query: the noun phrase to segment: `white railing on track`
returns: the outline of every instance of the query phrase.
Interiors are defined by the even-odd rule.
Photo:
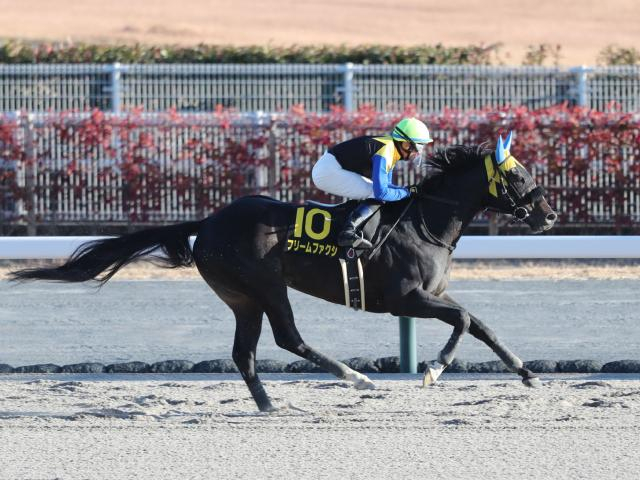
[[[461,239],[454,253],[454,258],[461,259],[555,259],[640,258],[640,236],[468,236]],[[81,243],[107,237],[69,236],[65,237],[0,237],[0,259],[66,259]]]

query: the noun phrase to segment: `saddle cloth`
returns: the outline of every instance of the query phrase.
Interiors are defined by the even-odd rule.
[[[363,251],[337,245],[336,238],[341,229],[348,214],[355,206],[355,202],[351,201],[338,205],[329,205],[312,202],[296,208],[295,217],[287,237],[286,252],[335,258],[339,260],[343,281],[343,286],[345,294],[345,305],[357,309],[365,309],[364,280],[363,268],[360,258]],[[371,232],[377,225],[368,225],[366,231]]]

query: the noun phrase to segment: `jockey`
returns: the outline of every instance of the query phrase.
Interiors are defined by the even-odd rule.
[[[372,248],[371,244],[358,229],[376,210],[372,207],[384,201],[399,201],[410,195],[409,188],[397,186],[392,183],[393,168],[398,160],[420,161],[424,153],[425,146],[433,141],[426,125],[416,118],[403,118],[388,136],[361,136],[333,146],[325,152],[312,169],[312,180],[316,187],[328,193],[352,199],[364,200],[350,213],[342,230],[338,236],[337,243],[341,246],[349,246],[355,248]]]

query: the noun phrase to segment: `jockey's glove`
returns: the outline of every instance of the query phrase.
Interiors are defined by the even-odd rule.
[[[417,197],[419,194],[419,186],[417,185],[409,185],[411,186],[407,187],[410,196],[413,197]]]

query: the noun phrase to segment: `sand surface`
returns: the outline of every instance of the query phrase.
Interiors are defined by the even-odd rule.
[[[193,45],[197,43],[279,45],[306,44],[397,44],[406,45],[442,43],[451,46],[503,43],[502,57],[506,64],[520,64],[529,45],[558,44],[562,46],[560,63],[566,65],[595,64],[598,53],[607,45],[614,44],[637,48],[640,37],[640,4],[635,0],[518,0],[460,0],[453,2],[428,0],[330,0],[301,2],[296,0],[249,0],[239,4],[230,0],[191,0],[187,3],[168,0],[112,0],[108,2],[97,0],[20,0],[0,0],[0,36],[7,38],[108,42]]]
[[[583,378],[550,380],[538,389],[527,389],[516,380],[445,380],[433,387],[421,390],[418,380],[376,380],[377,390],[357,391],[342,381],[318,380],[266,381],[267,389],[281,410],[274,414],[258,414],[244,384],[240,380],[162,381],[96,381],[12,380],[10,376],[0,379],[0,479],[153,478],[256,478],[293,479],[306,478],[395,479],[406,478],[577,479],[637,479],[640,475],[636,452],[640,451],[640,382]]]

